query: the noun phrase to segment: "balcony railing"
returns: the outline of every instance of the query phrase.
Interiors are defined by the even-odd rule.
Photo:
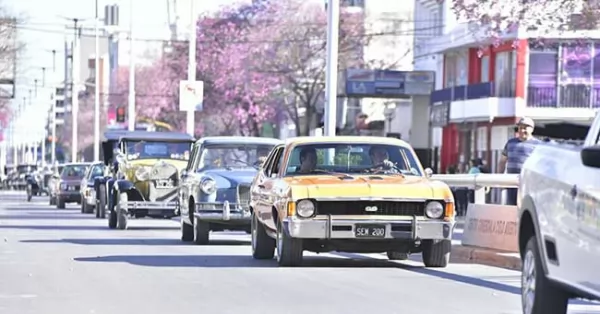
[[[496,86],[495,82],[484,82],[486,83],[481,83],[457,86],[434,91],[431,95],[431,103],[448,102],[469,100],[494,97],[503,98],[510,98],[515,97],[515,89],[507,85]]]
[[[600,87],[596,87],[582,84],[572,84],[574,85],[550,86],[544,87],[528,86],[527,103],[527,107],[550,108],[600,108]]]

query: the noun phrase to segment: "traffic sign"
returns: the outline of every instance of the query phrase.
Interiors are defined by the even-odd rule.
[[[181,80],[179,87],[179,111],[202,111],[203,107],[203,92],[204,86],[203,81],[193,81]]]

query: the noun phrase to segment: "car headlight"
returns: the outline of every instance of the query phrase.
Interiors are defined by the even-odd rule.
[[[307,218],[312,216],[315,212],[315,207],[314,203],[310,200],[302,200],[297,203],[296,210],[297,215],[303,218]]]
[[[66,190],[67,186],[67,184],[63,183],[60,184],[60,189],[62,190]]]
[[[428,203],[427,204],[425,208],[425,213],[427,217],[435,219],[441,218],[444,214],[444,207],[442,203],[436,201],[432,201]]]
[[[134,174],[137,181],[146,181],[150,179],[151,172],[151,168],[142,166],[136,169]]]
[[[201,189],[204,193],[209,194],[211,194],[215,192],[216,190],[216,183],[213,179],[209,178],[206,178],[201,181]]]

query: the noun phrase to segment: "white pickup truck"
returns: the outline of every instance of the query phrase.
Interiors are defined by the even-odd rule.
[[[582,298],[600,301],[600,115],[597,115],[583,145],[550,142],[539,145],[524,165],[521,173],[519,193],[519,247],[522,260],[522,298],[523,314],[562,314],[567,312],[569,298]]]

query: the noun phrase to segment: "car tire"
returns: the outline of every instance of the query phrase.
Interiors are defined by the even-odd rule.
[[[254,259],[264,260],[273,259],[275,252],[276,243],[275,239],[271,238],[266,232],[265,227],[258,219],[255,213],[253,211],[251,221],[251,241],[252,255]]]
[[[119,200],[115,207],[116,207],[117,221],[117,229],[122,230],[126,230],[128,224],[127,209],[124,204],[128,202],[128,197],[127,193],[123,192],[119,194]]]
[[[303,243],[301,239],[296,239],[291,237],[286,231],[281,221],[278,221],[277,228],[277,239],[276,243],[277,253],[277,261],[279,266],[288,267],[301,266],[303,259]]]
[[[423,245],[422,256],[425,267],[432,268],[443,268],[447,267],[450,259],[451,249],[451,240],[441,240],[437,241],[431,240],[425,240],[422,245]]]
[[[193,226],[194,234],[194,238],[193,240],[195,244],[200,245],[205,245],[209,244],[210,224],[195,217],[194,220],[194,228]]]
[[[521,296],[523,313],[532,314],[563,314],[567,312],[569,297],[570,295],[546,278],[543,268],[536,237],[532,236],[528,241],[522,259],[521,290]],[[533,283],[533,291],[531,288]]]
[[[87,204],[88,203],[84,201],[84,202],[80,203],[83,205],[81,205],[82,209],[82,213],[87,214],[93,213],[94,212],[93,207]]]
[[[180,221],[181,223],[181,240],[184,242],[190,242],[194,241],[195,236],[194,233],[194,227],[191,225],[183,221],[182,217]]]
[[[56,205],[57,209],[64,209],[66,208],[66,204],[64,199],[62,199],[59,197],[57,197],[56,201]]]
[[[52,206],[56,205],[56,200],[54,196],[50,196],[49,199],[49,205]]]
[[[98,187],[98,204],[96,209],[97,217],[101,219],[107,218],[106,217],[106,211],[107,201],[106,203],[107,198],[106,191],[106,186],[102,184]]]
[[[387,254],[388,259],[391,260],[407,260],[409,257],[409,253],[396,251],[388,251]]]

